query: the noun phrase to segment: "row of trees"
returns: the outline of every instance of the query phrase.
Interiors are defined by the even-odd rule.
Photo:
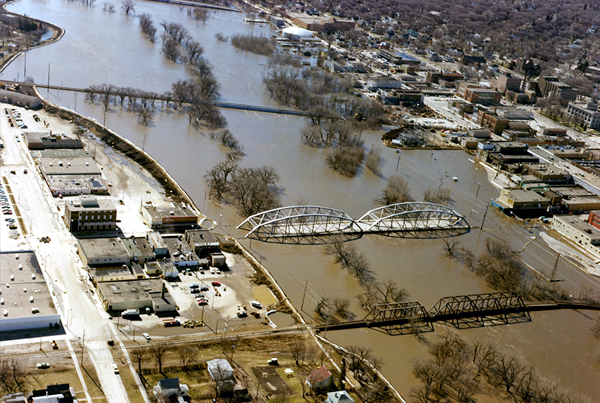
[[[558,387],[555,382],[542,377],[536,369],[520,357],[499,349],[493,344],[477,341],[470,344],[454,333],[449,331],[429,345],[430,358],[413,360],[413,374],[422,382],[421,386],[412,389],[411,394],[415,403],[448,402],[472,403],[476,401],[475,396],[482,394],[517,403],[566,403],[587,402],[585,398],[574,396]]]
[[[230,203],[236,207],[242,215],[249,216],[259,212],[280,206],[280,190],[277,184],[280,178],[273,167],[265,166],[254,168],[240,168],[236,161],[230,159],[217,164],[205,174],[205,179],[209,188],[210,196],[214,201]]]
[[[486,249],[480,256],[476,256],[469,250],[461,246],[459,241],[455,238],[449,238],[445,243],[446,254],[462,261],[474,272],[485,280],[488,286],[499,291],[514,292],[526,300],[555,301],[566,301],[570,299],[567,292],[557,287],[554,283],[550,285],[536,277],[532,277],[529,271],[520,260],[517,253],[511,250],[510,246],[506,241],[495,238],[486,238],[485,243]]]
[[[283,105],[290,105],[308,112],[311,120],[320,120],[325,118],[346,119],[352,119],[360,122],[364,122],[369,126],[379,123],[384,112],[381,104],[372,100],[360,98],[350,94],[352,86],[349,81],[320,70],[316,71],[306,69],[302,70],[287,67],[275,66],[267,71],[263,78],[267,91],[272,98]]]

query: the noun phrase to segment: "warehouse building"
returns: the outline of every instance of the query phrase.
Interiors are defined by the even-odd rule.
[[[17,252],[0,252],[0,278],[2,282],[0,286],[0,310],[2,314],[0,318],[0,332],[9,332],[32,329],[46,329],[60,326],[60,317],[57,313],[34,251],[19,251]]]

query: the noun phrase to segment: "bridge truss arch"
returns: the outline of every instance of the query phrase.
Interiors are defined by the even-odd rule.
[[[290,206],[270,210],[253,215],[244,220],[238,227],[249,231],[245,237],[252,237],[263,240],[267,240],[271,238],[300,237],[306,237],[339,233],[362,233],[361,228],[352,217],[342,211],[326,207],[301,205],[303,206]]]
[[[452,209],[442,205],[425,202],[407,202],[389,205],[370,210],[361,217],[357,222],[365,232],[410,231],[428,230],[451,229],[463,228],[470,229],[469,225],[464,217]]]

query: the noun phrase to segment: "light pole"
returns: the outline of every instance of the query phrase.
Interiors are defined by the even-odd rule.
[[[221,230],[221,224],[222,214],[220,214],[219,219],[219,227]]]

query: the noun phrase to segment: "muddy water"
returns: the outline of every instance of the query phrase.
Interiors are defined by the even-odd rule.
[[[489,184],[485,171],[462,152],[410,151],[397,154],[381,145],[379,132],[362,133],[366,145],[380,148],[383,156],[382,174],[377,176],[367,171],[350,180],[331,171],[324,162],[325,151],[309,148],[301,144],[298,133],[305,121],[298,117],[223,110],[231,131],[240,141],[247,155],[242,162],[243,166],[273,165],[281,177],[282,205],[292,205],[300,202],[337,208],[357,218],[375,206],[374,202],[390,175],[398,173],[408,180],[414,198],[420,200],[427,187],[450,186],[452,199],[450,205],[466,217],[472,225],[479,225],[487,202],[499,192]],[[101,7],[85,8],[75,3],[58,0],[25,0],[11,6],[11,10],[51,21],[66,28],[66,36],[57,44],[28,52],[26,73],[37,82],[46,82],[50,62],[50,83],[79,87],[103,83],[135,87],[158,92],[168,90],[172,82],[188,76],[183,66],[168,62],[161,56],[159,44],[152,44],[140,36],[137,18],[102,12]],[[208,137],[208,131],[197,132],[189,127],[187,117],[175,111],[164,111],[156,114],[153,125],[146,127],[139,126],[134,115],[112,105],[105,117],[102,109],[67,91],[48,91],[48,99],[97,119],[144,148],[165,167],[192,197],[201,210],[221,224],[219,230],[241,238],[245,234],[234,227],[243,220],[230,207],[217,205],[207,199],[202,177],[206,170],[224,158],[226,151]],[[600,350],[589,329],[594,315],[570,312],[533,314],[531,323],[460,331],[466,338],[485,338],[512,349],[538,367],[542,375],[554,377],[564,386],[600,399],[599,363],[593,359]],[[438,239],[393,238],[370,235],[352,243],[368,257],[374,277],[392,278],[409,290],[413,298],[429,309],[440,297],[490,291],[483,282],[458,263],[443,255],[443,242]],[[213,36],[218,31],[230,36],[234,33],[271,33],[270,28],[243,23],[243,13],[216,12],[206,24],[193,22],[176,6],[146,2],[136,2],[136,13],[148,12],[158,19],[181,22],[206,47],[205,55],[215,67],[224,100],[255,104],[274,104],[264,93],[261,81],[266,58],[238,52],[229,44],[217,42]],[[244,244],[267,266],[296,307],[300,308],[304,298],[304,312],[309,322],[316,300],[322,295],[353,298],[361,291],[356,281],[324,254],[322,245],[268,244],[243,240]],[[410,360],[425,353],[425,346],[409,336],[392,337],[373,330],[330,332],[326,336],[343,345],[368,344],[384,362],[383,372],[405,397],[415,382],[410,373]],[[4,79],[22,77],[24,59],[20,58],[0,75]],[[461,237],[464,246],[481,249],[486,233],[480,239],[478,230]],[[509,231],[510,225],[497,218],[489,218],[490,231]],[[519,250],[524,243],[527,233],[509,238]],[[353,301],[356,319],[365,315]]]

